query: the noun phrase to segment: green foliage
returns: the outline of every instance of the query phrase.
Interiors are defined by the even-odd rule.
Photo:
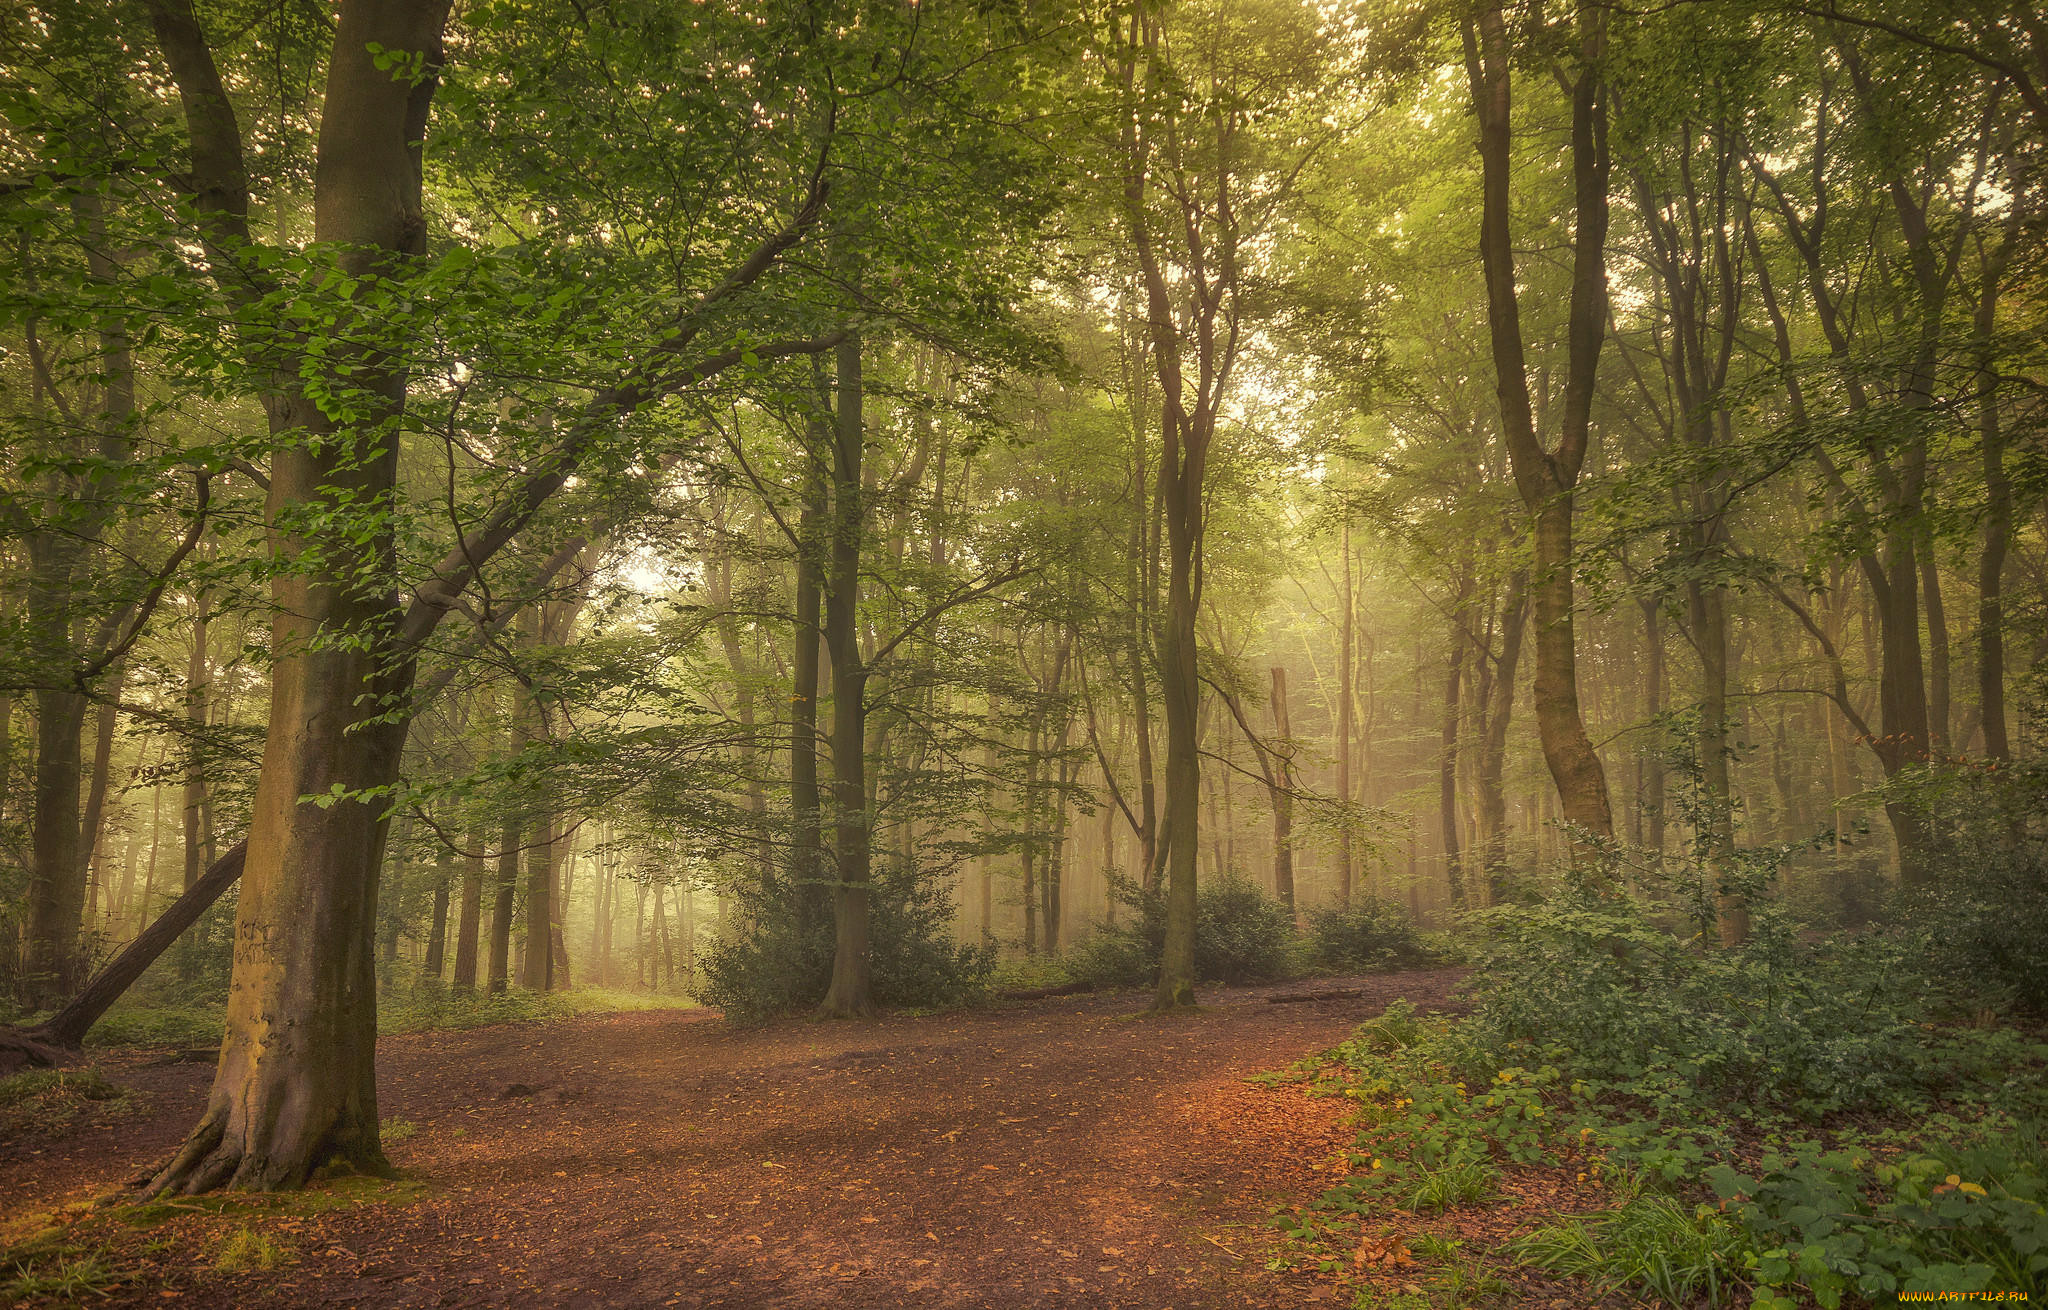
[[[1776,1303],[1797,1287],[1829,1310],[1850,1298],[1875,1299],[1903,1291],[1982,1291],[1994,1288],[2038,1295],[2048,1288],[2048,1158],[2044,1158],[2041,1123],[1963,1144],[1935,1143],[1930,1151],[1884,1159],[1862,1151],[1832,1151],[1808,1158],[1771,1158],[1758,1178],[1718,1164],[1705,1176],[1746,1231],[1754,1256],[1760,1303]]]
[[[1477,1004],[1469,1037],[1504,1059],[1512,1052],[1569,1065],[1581,1078],[1631,1083],[1679,1098],[1728,1097],[1809,1116],[1896,1103],[1898,1097],[1924,1095],[1947,1082],[1953,1072],[1934,1061],[1926,1031],[1916,1022],[1920,1005],[1910,944],[1882,936],[1803,945],[1783,918],[1763,908],[1754,915],[1752,940],[1737,950],[1708,951],[1663,929],[1638,902],[1580,890],[1529,907],[1496,907],[1479,915],[1488,933],[1470,990]]]
[[[1337,971],[1358,972],[1423,967],[1436,962],[1432,952],[1420,941],[1413,920],[1400,908],[1371,896],[1357,898],[1349,910],[1330,907],[1311,910],[1308,915],[1314,961],[1318,967]]]
[[[2042,1016],[2048,1015],[2048,954],[2040,946],[2048,937],[2048,764],[2033,761],[1920,767],[1904,771],[1882,790],[1886,798],[1918,808],[1941,838],[1935,856],[1947,873],[1934,888],[1906,900],[1902,918],[1916,929],[1925,952],[1922,972],[1950,993],[1972,1004]]]
[[[778,878],[771,884],[746,879],[731,887],[748,927],[717,942],[701,961],[705,980],[698,996],[736,1021],[748,1022],[805,1011],[824,995],[833,970],[834,928],[828,917],[804,915],[789,880]],[[875,1000],[881,1005],[921,1008],[959,1006],[987,990],[996,955],[992,946],[960,946],[949,941],[950,895],[941,869],[878,861],[869,895],[870,956]]]
[[[1066,952],[1062,962],[1066,971],[1077,981],[1086,981],[1101,989],[1140,988],[1157,982],[1160,958],[1158,947],[1148,942],[1146,934],[1123,925],[1101,927]]]

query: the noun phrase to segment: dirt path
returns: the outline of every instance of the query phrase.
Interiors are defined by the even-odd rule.
[[[561,1305],[791,1307],[1268,1307],[1310,1303],[1322,1296],[1313,1280],[1265,1269],[1270,1208],[1317,1192],[1315,1166],[1342,1146],[1339,1105],[1242,1081],[1331,1044],[1397,996],[1428,1006],[1447,998],[1455,973],[1421,972],[1345,981],[1365,996],[1345,1002],[1268,1005],[1271,988],[1210,989],[1203,1013],[1164,1020],[1131,1016],[1137,996],[1061,998],[997,1012],[731,1030],[701,1011],[654,1012],[386,1039],[379,1050],[384,1116],[417,1126],[390,1151],[396,1165],[426,1183],[410,1201],[258,1218],[294,1252],[289,1264],[262,1273],[228,1277],[193,1259],[199,1240],[174,1244],[147,1285],[129,1285],[108,1302],[251,1307]],[[0,1211],[15,1215],[102,1193],[167,1152],[197,1111],[211,1069],[190,1065],[115,1071],[151,1094],[148,1113],[115,1126],[0,1152]]]

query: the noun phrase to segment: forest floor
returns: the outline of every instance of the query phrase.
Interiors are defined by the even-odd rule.
[[[331,1306],[1131,1307],[1146,1310],[1338,1304],[1339,1289],[1323,1275],[1295,1270],[1269,1220],[1276,1208],[1313,1199],[1348,1144],[1344,1102],[1244,1081],[1331,1046],[1398,997],[1428,1009],[1447,1005],[1460,971],[1439,969],[1310,984],[1359,990],[1356,999],[1273,1005],[1267,998],[1305,985],[1205,989],[1200,1012],[1164,1018],[1141,1016],[1139,994],[1066,997],[935,1016],[729,1028],[708,1010],[651,1011],[388,1037],[379,1044],[380,1101],[399,1183],[349,1179],[300,1198],[237,1198],[120,1210],[87,1206],[169,1154],[199,1112],[212,1068],[137,1052],[108,1053],[100,1070],[136,1094],[126,1110],[62,1133],[0,1144],[0,1246],[40,1229],[66,1256],[37,1266],[50,1292],[98,1305]]]

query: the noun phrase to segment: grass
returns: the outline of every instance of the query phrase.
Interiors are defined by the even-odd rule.
[[[516,990],[501,994],[460,992],[430,983],[383,995],[379,1001],[379,1032],[386,1035],[423,1031],[454,1030],[508,1023],[547,1021],[593,1013],[695,1008],[696,1002],[678,996],[613,989],[583,988],[542,994]],[[169,1048],[202,1049],[216,1046],[221,1039],[226,1008],[219,1002],[136,1000],[115,1005],[88,1033],[85,1045],[95,1048]]]
[[[1553,1273],[1582,1277],[1606,1289],[1635,1289],[1671,1304],[1730,1305],[1748,1292],[1741,1271],[1742,1238],[1733,1222],[1706,1205],[1689,1208],[1669,1196],[1645,1196],[1596,1215],[1572,1218],[1544,1227],[1506,1246],[1505,1251],[1523,1263]]]
[[[66,1244],[25,1256],[0,1255],[0,1301],[9,1304],[43,1301],[59,1304],[79,1304],[88,1296],[104,1297],[124,1279],[105,1253]]]
[[[297,1258],[292,1238],[283,1230],[299,1230],[309,1218],[367,1206],[405,1205],[427,1194],[425,1182],[349,1176],[318,1181],[302,1191],[281,1193],[229,1192],[127,1205],[74,1203],[55,1211],[0,1219],[0,1302],[4,1306],[91,1304],[121,1287],[151,1289],[171,1270],[190,1269],[236,1274],[272,1270]]]
[[[1434,1169],[1420,1168],[1410,1182],[1406,1202],[1407,1208],[1415,1212],[1444,1211],[1459,1205],[1478,1202],[1492,1195],[1498,1182],[1498,1170],[1483,1162],[1462,1162]]]
[[[217,1245],[213,1267],[216,1271],[231,1274],[274,1269],[290,1261],[294,1256],[290,1246],[252,1228],[240,1227],[225,1236]]]

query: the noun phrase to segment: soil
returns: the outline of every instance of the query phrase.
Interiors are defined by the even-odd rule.
[[[413,1183],[322,1206],[290,1203],[172,1215],[141,1232],[156,1249],[144,1262],[119,1249],[124,1279],[90,1296],[91,1304],[263,1307],[347,1306],[1118,1307],[1184,1310],[1335,1303],[1336,1286],[1283,1260],[1269,1216],[1320,1194],[1329,1164],[1348,1144],[1342,1102],[1244,1080],[1331,1046],[1395,998],[1446,1008],[1459,972],[1438,970],[1319,982],[1357,995],[1297,1005],[1267,1003],[1301,985],[1206,989],[1199,1013],[1149,1018],[1136,994],[1052,998],[988,1011],[734,1029],[706,1010],[651,1011],[385,1039],[379,1047],[380,1097],[393,1162]],[[102,1066],[116,1081],[145,1093],[140,1108],[84,1131],[0,1147],[0,1215],[16,1220],[107,1194],[168,1155],[199,1112],[212,1067],[127,1055]],[[279,1267],[232,1275],[217,1268],[222,1234],[237,1226],[262,1232],[285,1257]]]

